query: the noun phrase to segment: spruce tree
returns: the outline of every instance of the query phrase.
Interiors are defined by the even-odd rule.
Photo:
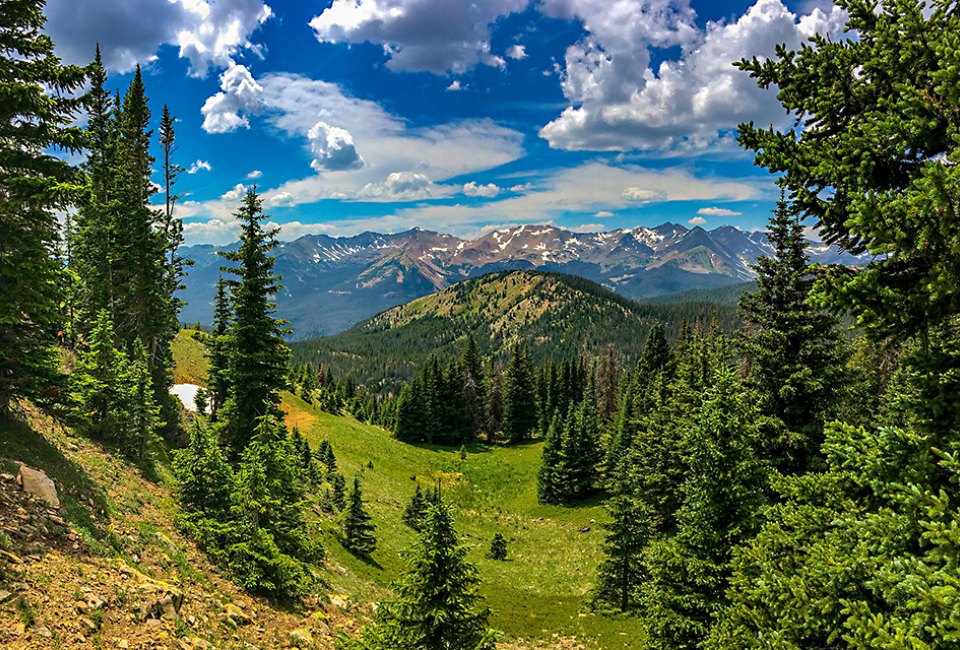
[[[229,364],[231,353],[230,327],[232,313],[225,279],[218,278],[214,312],[214,325],[208,345],[209,355],[208,384],[210,388],[211,416],[215,420],[220,409],[224,404],[229,394]]]
[[[53,352],[58,330],[64,326],[58,310],[61,269],[53,253],[59,238],[55,210],[65,207],[78,184],[78,175],[70,165],[49,153],[54,148],[74,153],[84,145],[81,131],[69,126],[77,116],[83,101],[72,96],[86,81],[82,68],[62,65],[54,53],[54,44],[44,32],[43,0],[22,0],[0,4],[0,107],[0,242],[0,419],[8,416],[18,397],[36,398],[56,380],[56,359]]]
[[[427,499],[424,495],[418,482],[415,492],[410,501],[404,509],[402,516],[402,520],[406,525],[415,530],[420,530],[422,519],[428,503]]]
[[[115,287],[113,276],[120,239],[111,204],[116,195],[116,178],[113,172],[119,138],[116,126],[114,98],[106,87],[107,77],[98,45],[93,63],[89,67],[90,89],[85,97],[88,118],[86,132],[87,157],[83,167],[87,177],[85,191],[78,202],[74,228],[67,234],[71,239],[71,270],[75,272],[80,282],[74,313],[76,321],[71,328],[78,334],[88,334],[92,328],[92,322],[101,309],[113,310],[116,306]]]
[[[396,406],[396,421],[394,434],[397,439],[406,442],[417,442],[422,440],[423,432],[423,421],[421,392],[418,380],[414,380],[404,384],[397,399]]]
[[[774,257],[761,257],[755,266],[758,287],[756,292],[741,297],[740,308],[746,327],[741,347],[748,369],[749,387],[759,396],[759,411],[769,419],[764,426],[767,433],[766,451],[783,473],[803,472],[816,466],[822,440],[823,423],[834,413],[843,385],[845,355],[835,316],[808,304],[813,282],[801,221],[791,213],[782,195],[766,232],[775,250]]]
[[[501,533],[498,532],[494,535],[488,555],[488,558],[499,561],[505,561],[507,558],[507,541]]]
[[[428,507],[416,546],[406,554],[409,567],[394,586],[395,599],[381,604],[375,623],[365,630],[358,643],[341,638],[341,648],[373,648],[379,650],[492,650],[497,635],[488,628],[490,610],[481,607],[481,597],[478,593],[479,578],[476,567],[466,561],[467,547],[459,541],[454,525],[451,507],[439,499]]]
[[[228,375],[229,393],[221,413],[226,441],[234,457],[238,457],[253,435],[253,426],[262,416],[278,412],[279,391],[285,384],[289,351],[283,339],[283,322],[274,317],[275,305],[270,299],[280,290],[279,279],[273,272],[275,259],[269,252],[277,245],[276,230],[265,231],[262,224],[266,218],[262,211],[262,202],[255,190],[249,190],[236,216],[241,223],[240,247],[235,251],[220,254],[237,265],[223,269],[237,277],[230,283],[233,306],[233,319],[231,327],[231,349]]]
[[[606,506],[611,522],[603,524],[607,532],[603,548],[605,558],[598,571],[597,583],[593,591],[592,602],[595,607],[612,608],[622,611],[630,611],[637,607],[639,589],[644,580],[643,553],[654,532],[651,518],[652,512],[643,500],[624,494],[613,497]]]
[[[487,442],[493,444],[498,434],[502,430],[503,422],[503,409],[502,378],[500,373],[495,368],[490,374],[490,386],[487,398],[485,413],[485,428],[487,435]]]
[[[164,424],[161,415],[161,407],[155,402],[153,384],[147,362],[147,353],[139,339],[134,346],[132,358],[127,365],[126,374],[123,380],[126,387],[128,404],[126,409],[127,419],[125,425],[127,432],[125,443],[125,449],[132,458],[141,462],[147,460],[152,451],[160,442],[160,431]]]
[[[593,399],[584,399],[575,412],[571,412],[570,426],[566,429],[561,452],[561,462],[566,469],[563,486],[566,502],[583,499],[593,492],[597,476],[596,468],[599,458],[598,442],[599,438],[599,428]]]
[[[637,426],[635,382],[632,375],[628,374],[625,380],[619,411],[614,424],[614,428],[607,445],[604,462],[604,474],[607,484],[612,487],[622,481],[626,473],[626,468],[624,464],[632,446],[635,430]]]
[[[559,483],[561,476],[563,434],[564,422],[557,413],[547,430],[541,454],[541,463],[538,472],[538,482],[537,486],[538,502],[545,504],[556,504],[561,503],[563,499]]]
[[[76,367],[71,376],[68,398],[70,409],[70,419],[80,432],[98,439],[115,443],[123,442],[122,437],[127,425],[127,408],[130,401],[127,383],[128,377],[128,362],[125,354],[116,347],[114,340],[114,326],[109,312],[104,309],[99,312],[91,334],[88,348],[79,353]]]
[[[595,367],[598,416],[602,427],[605,431],[615,420],[620,407],[620,384],[621,372],[620,363],[616,351],[616,347],[610,343],[604,350]]]
[[[758,433],[754,423],[757,412],[748,404],[731,369],[719,371],[714,387],[709,390],[695,426],[685,432],[686,478],[681,488],[682,502],[677,514],[676,534],[654,542],[647,554],[649,574],[641,589],[643,616],[648,633],[648,646],[654,648],[694,648],[703,642],[726,603],[725,594],[733,568],[731,560],[736,546],[748,539],[758,529],[760,508],[764,505],[768,471],[756,456]]]
[[[205,519],[212,522],[224,522],[229,520],[234,486],[234,473],[219,442],[216,432],[200,418],[196,418],[190,431],[190,436],[188,446],[174,455],[173,469],[177,478],[180,501],[187,514],[188,520]]]
[[[332,503],[334,507],[338,512],[343,511],[346,507],[346,486],[344,477],[340,473],[327,474],[332,487]]]
[[[239,582],[247,589],[282,596],[299,596],[308,592],[312,585],[305,563],[320,559],[323,551],[309,536],[302,506],[305,495],[302,472],[299,466],[298,453],[283,424],[270,414],[258,418],[253,437],[244,449],[236,473],[235,490],[232,497],[234,517],[238,524],[235,542],[228,548],[231,566]]]
[[[537,409],[534,376],[528,352],[525,347],[518,344],[513,346],[509,364],[506,370],[503,389],[503,433],[510,442],[518,442],[528,439],[533,433],[537,425]]]
[[[343,545],[347,550],[356,555],[367,556],[376,549],[376,539],[374,535],[375,527],[371,522],[371,517],[366,511],[363,504],[359,477],[355,477],[353,488],[349,496],[349,504],[346,511],[343,526]]]

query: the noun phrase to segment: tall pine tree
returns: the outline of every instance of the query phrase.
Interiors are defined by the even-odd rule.
[[[79,184],[75,169],[49,152],[54,148],[75,152],[83,146],[82,132],[69,126],[81,109],[81,100],[70,97],[86,81],[83,69],[73,66],[63,66],[55,55],[52,41],[44,32],[43,0],[21,0],[0,4],[0,138],[0,316],[0,418],[8,416],[17,398],[25,397],[37,398],[57,377],[54,350],[58,330],[64,326],[58,311],[60,266],[53,253],[59,238],[55,209],[66,207]]]
[[[230,283],[233,307],[233,320],[230,333],[231,350],[228,373],[229,394],[221,410],[225,441],[230,446],[232,457],[238,457],[252,437],[254,424],[263,416],[277,413],[280,389],[285,385],[289,351],[283,339],[283,322],[274,316],[275,306],[271,299],[280,290],[279,279],[273,272],[275,259],[269,252],[277,245],[276,230],[263,230],[262,201],[254,189],[245,195],[241,209],[235,214],[241,223],[240,247],[236,250],[220,254],[237,265],[223,268],[236,277]]]
[[[845,353],[836,318],[831,314],[808,304],[813,282],[801,220],[791,213],[782,195],[767,230],[768,237],[775,250],[774,257],[761,257],[755,266],[758,287],[756,292],[746,294],[741,298],[740,309],[745,325],[745,334],[741,340],[741,349],[748,368],[748,386],[759,396],[759,412],[765,416],[766,452],[781,471],[788,473],[803,472],[816,466],[823,438],[823,424],[835,411],[843,384]]]
[[[524,346],[517,344],[513,346],[510,360],[505,375],[503,389],[503,433],[510,442],[518,442],[528,439],[533,433],[537,425],[537,409],[534,374],[528,351]]]
[[[343,523],[343,546],[353,554],[366,556],[372,553],[376,547],[376,539],[374,535],[375,526],[371,523],[372,519],[364,507],[359,477],[355,477]]]

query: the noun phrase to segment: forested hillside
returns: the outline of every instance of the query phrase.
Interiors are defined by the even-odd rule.
[[[471,335],[481,353],[503,360],[515,343],[525,344],[536,363],[582,355],[595,356],[612,344],[621,362],[632,364],[639,356],[647,332],[656,322],[663,325],[669,339],[675,339],[683,322],[715,322],[728,334],[737,326],[735,308],[701,299],[654,306],[632,301],[590,281],[570,275],[529,271],[507,271],[474,278],[382,313],[338,335],[290,344],[295,362],[325,365],[342,377],[348,376],[376,391],[397,390],[399,381],[409,378],[432,353],[442,357],[454,355]]]

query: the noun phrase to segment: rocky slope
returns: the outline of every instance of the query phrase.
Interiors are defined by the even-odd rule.
[[[339,629],[353,630],[370,609],[357,609],[334,593],[307,601],[302,608],[284,608],[240,591],[215,569],[193,543],[181,536],[173,525],[174,501],[161,477],[149,480],[138,470],[97,445],[74,436],[47,417],[28,410],[27,423],[0,423],[0,647],[7,648],[237,648],[331,647]],[[19,460],[53,477],[61,505],[58,509],[27,493],[16,479]]]
[[[292,323],[295,339],[336,333],[381,311],[447,287],[463,280],[502,270],[537,270],[563,272],[598,282],[627,297],[640,298],[692,289],[716,287],[752,279],[752,265],[759,256],[772,253],[765,234],[723,226],[710,231],[668,223],[652,228],[641,227],[597,233],[578,233],[547,225],[528,225],[494,231],[472,241],[420,229],[394,234],[364,233],[353,237],[305,236],[277,248],[277,270],[283,277],[283,291],[277,298],[279,314]],[[196,262],[186,282],[184,321],[209,323],[213,290],[223,262],[213,246],[188,247],[183,253]],[[859,259],[839,252],[835,247],[811,245],[810,251],[813,261],[857,263]]]

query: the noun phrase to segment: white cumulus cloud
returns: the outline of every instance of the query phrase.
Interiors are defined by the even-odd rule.
[[[259,113],[263,108],[263,89],[244,65],[233,65],[220,75],[221,91],[207,99],[201,109],[204,119],[202,127],[207,133],[225,133],[250,126],[247,115]]]
[[[310,164],[316,171],[341,171],[360,168],[364,165],[363,160],[357,151],[350,133],[345,129],[331,125],[323,121],[318,121],[308,132],[307,136],[310,143],[310,148],[313,158]]]
[[[189,59],[193,76],[205,76],[210,68],[224,69],[244,50],[259,54],[260,46],[253,41],[253,33],[273,15],[271,8],[261,0],[99,0],[95,3],[76,0],[48,0],[45,10],[48,19],[46,29],[56,44],[57,54],[70,63],[84,63],[92,60],[94,44],[99,42],[105,65],[112,71],[128,72],[137,64],[150,63],[162,45],[178,46],[180,56]]]
[[[239,183],[221,196],[221,200],[227,202],[239,200],[241,198],[246,194],[248,188],[244,185]]]
[[[261,177],[262,177],[263,173],[261,170],[252,170],[252,171],[248,173],[246,177],[249,179],[257,179]]]
[[[760,124],[783,123],[786,118],[772,91],[760,89],[749,75],[736,69],[731,63],[745,57],[772,56],[777,43],[796,48],[814,33],[838,35],[845,21],[845,12],[835,6],[827,12],[815,7],[808,15],[796,16],[779,0],[759,0],[733,22],[709,22],[702,31],[695,25],[693,10],[685,0],[544,0],[545,10],[561,17],[580,17],[588,34],[583,40],[567,48],[561,86],[570,104],[559,117],[544,126],[540,133],[555,148],[575,150],[699,150],[730,141],[732,129],[740,122],[754,120]],[[650,65],[650,47],[681,46],[681,58],[663,61],[655,70]]]
[[[501,17],[524,9],[530,0],[333,0],[331,5],[309,22],[320,42],[373,43],[381,44],[389,58],[386,66],[396,71],[463,72],[481,64],[503,67],[504,60],[490,53],[490,25]]]
[[[697,212],[698,215],[709,216],[738,216],[742,214],[741,212],[723,208],[715,207],[705,207],[699,209]]]
[[[603,211],[599,211],[594,214],[594,217],[599,218],[609,218],[614,216],[614,213],[610,211],[604,210]]]
[[[271,195],[265,203],[269,206],[274,207],[289,207],[293,205],[292,196],[289,192],[282,192]]]
[[[369,183],[360,190],[360,197],[369,200],[383,200],[390,201],[400,199],[410,200],[432,198],[436,195],[435,186],[425,174],[414,172],[395,172],[388,175],[384,182]]]
[[[188,174],[192,175],[202,170],[207,171],[211,171],[212,167],[210,163],[206,161],[199,159],[195,162],[186,170]]]
[[[500,192],[501,190],[495,183],[481,184],[472,181],[463,185],[463,195],[475,197],[485,197],[489,198],[496,197]]]
[[[461,84],[459,80],[454,80],[447,86],[446,90],[450,92],[454,92],[462,90]]]
[[[527,57],[527,54],[525,50],[525,46],[521,44],[515,44],[508,48],[505,53],[507,57],[516,60],[521,60]]]
[[[692,225],[701,225],[706,224],[707,220],[700,216],[696,216],[688,220],[688,223]]]
[[[621,195],[622,198],[634,203],[645,203],[660,202],[667,199],[667,194],[662,190],[653,190],[635,186],[631,186],[622,190]]]

